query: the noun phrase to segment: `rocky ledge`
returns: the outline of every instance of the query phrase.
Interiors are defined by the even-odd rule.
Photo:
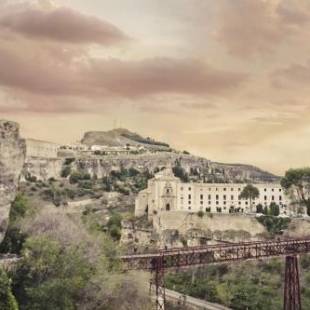
[[[15,198],[18,186],[18,183],[25,159],[26,148],[24,140],[20,138],[19,129],[19,125],[16,123],[4,120],[0,120],[0,242],[2,241],[7,228],[11,203]]]

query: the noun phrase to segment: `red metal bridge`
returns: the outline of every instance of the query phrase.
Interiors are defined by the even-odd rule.
[[[176,270],[193,266],[203,266],[211,264],[267,258],[285,256],[286,258],[284,294],[284,310],[301,310],[298,264],[298,254],[305,254],[310,252],[310,239],[296,239],[292,240],[280,240],[238,243],[211,245],[198,247],[182,248],[175,248],[151,253],[143,254],[126,255],[121,257],[125,270],[147,270],[155,273],[153,282],[156,290],[156,309],[164,309],[165,301],[164,271],[168,269],[174,269]]]

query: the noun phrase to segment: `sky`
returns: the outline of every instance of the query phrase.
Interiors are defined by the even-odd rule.
[[[20,123],[23,136],[63,143],[73,143],[80,139],[85,131],[106,130],[121,127],[170,143],[174,148],[188,151],[215,161],[252,164],[278,174],[283,174],[288,168],[310,166],[310,160],[310,0],[156,0],[36,0],[32,1],[0,0],[0,118],[13,120]]]

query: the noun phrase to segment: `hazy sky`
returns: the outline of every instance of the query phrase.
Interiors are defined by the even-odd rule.
[[[73,142],[79,139],[86,130],[106,130],[121,126],[148,136],[171,143],[175,148],[184,149],[217,161],[250,163],[277,173],[283,173],[286,168],[310,165],[310,0],[92,0],[26,1],[0,0],[0,117],[19,121],[24,136],[61,142]]]

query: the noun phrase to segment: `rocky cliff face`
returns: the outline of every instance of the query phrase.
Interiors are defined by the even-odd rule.
[[[26,148],[24,140],[20,138],[19,131],[19,125],[13,122],[0,120],[0,242],[2,241],[7,227],[11,203],[15,198],[18,184],[25,158]]]

